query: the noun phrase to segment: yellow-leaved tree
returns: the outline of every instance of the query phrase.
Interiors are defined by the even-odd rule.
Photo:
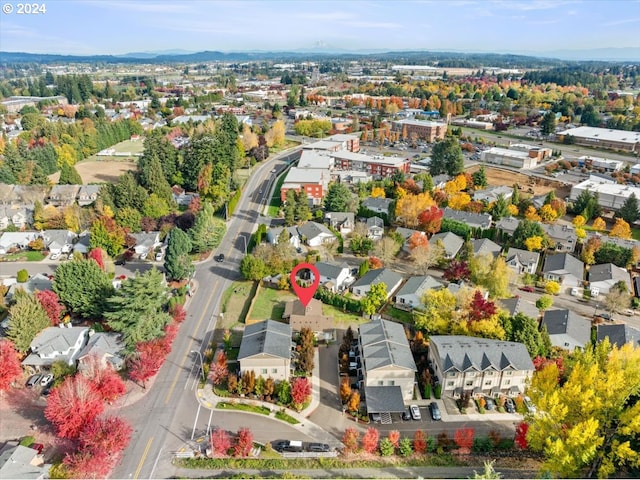
[[[451,195],[448,201],[448,206],[452,209],[457,210],[461,210],[471,202],[471,197],[467,194],[462,192],[458,192]]]
[[[543,237],[539,236],[533,236],[526,239],[525,238],[524,244],[527,250],[530,251],[538,251],[542,250],[543,246]]]
[[[449,289],[444,288],[437,290],[430,289],[423,295],[422,300],[424,307],[424,313],[415,315],[415,324],[417,328],[431,334],[445,334],[449,332],[453,315],[457,302],[455,295]]]
[[[380,187],[373,187],[370,196],[373,198],[385,198],[386,194],[384,188]]]
[[[517,206],[513,204],[509,204],[507,207],[507,209],[510,215],[512,216],[516,216],[519,214],[519,210]]]
[[[626,239],[630,239],[632,235],[630,226],[625,220],[621,218],[617,218],[615,224],[611,230],[609,234],[612,237],[616,237]]]
[[[524,215],[527,220],[534,221],[540,221],[541,219],[540,215],[538,215],[536,208],[532,205],[530,205],[526,210],[524,214]]]
[[[416,195],[407,193],[405,196],[397,199],[395,213],[397,221],[407,227],[414,228],[419,225],[418,215],[431,206],[436,204],[428,192],[424,192]]]
[[[585,218],[581,215],[577,215],[573,220],[572,222],[575,227],[578,228],[583,226],[587,223],[586,222]]]
[[[555,211],[551,205],[547,204],[544,204],[540,209],[538,213],[542,221],[548,222],[552,222],[555,221],[558,216],[557,212]]]
[[[640,468],[640,456],[637,450],[637,440],[640,435],[640,349],[629,342],[622,347],[612,346],[606,338],[604,342],[573,352],[564,381],[560,383],[560,373],[555,362],[550,363],[534,374],[528,393],[537,408],[537,413],[528,418],[529,426],[526,437],[530,448],[542,452],[545,458],[544,468],[554,476],[559,478],[594,477],[605,478],[617,473],[623,476],[629,475],[625,468]]]
[[[600,216],[593,221],[592,225],[592,229],[601,231],[606,230],[606,223]]]

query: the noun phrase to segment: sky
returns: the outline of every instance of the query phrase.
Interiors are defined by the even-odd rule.
[[[17,0],[0,0],[0,51],[83,55],[176,50],[201,51],[292,51],[320,46],[325,50],[414,50],[519,53],[601,48],[640,47],[640,0],[413,0],[359,0],[212,1],[208,0],[42,0],[35,3],[46,4],[46,14],[17,14]]]

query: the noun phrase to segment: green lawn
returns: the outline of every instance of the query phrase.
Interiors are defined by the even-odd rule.
[[[280,197],[280,190],[286,176],[286,171],[276,181],[268,209],[268,215],[272,217],[277,217],[282,203]]]
[[[5,255],[2,257],[4,261],[26,261],[33,262],[42,260],[47,256],[39,251],[24,251]]]
[[[284,311],[284,306],[286,301],[296,299],[295,295],[288,291],[284,291],[267,288],[261,288],[255,303],[251,312],[249,312],[249,318],[259,320],[269,319],[280,320]]]
[[[633,228],[631,229],[632,237],[635,240],[640,240],[640,229],[638,228]]]
[[[385,314],[389,316],[402,323],[413,324],[413,317],[412,313],[390,306],[383,310]]]
[[[366,321],[366,319],[358,315],[342,311],[330,305],[323,304],[322,310],[324,316],[330,316],[334,318],[334,324],[346,324],[361,323]]]
[[[224,292],[222,300],[222,311],[224,315],[222,322],[218,326],[222,329],[230,329],[239,323],[244,323],[247,314],[251,299],[255,291],[255,286],[253,281],[236,281]]]
[[[117,144],[112,146],[111,148],[115,149],[116,152],[120,153],[125,152],[138,153],[142,153],[144,148],[143,145],[143,139],[135,141],[130,140],[126,140]]]

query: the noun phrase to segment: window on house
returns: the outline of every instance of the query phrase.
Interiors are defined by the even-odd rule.
[[[384,385],[384,381],[378,381],[377,384],[378,382],[378,386],[382,386]]]
[[[264,368],[262,369],[261,370],[261,374],[263,374],[263,375],[268,373],[268,369]]]
[[[454,384],[454,382],[452,381],[448,381],[447,383],[447,387],[452,387]]]
[[[465,385],[466,387],[470,387],[474,385],[472,384],[475,382],[471,381],[466,381]]]
[[[456,376],[456,372],[448,372],[447,375],[449,377],[454,377]]]
[[[510,376],[514,373],[512,371],[508,371],[504,373],[508,376]]]
[[[395,382],[394,380],[390,380],[388,384],[390,386],[395,386]]]
[[[510,380],[508,379],[504,381],[503,384],[503,385],[507,386],[510,385]]]
[[[491,386],[492,382],[491,380],[486,380],[484,383],[485,386]]]
[[[272,373],[276,374],[277,372],[278,374],[278,369],[276,368],[272,368]]]

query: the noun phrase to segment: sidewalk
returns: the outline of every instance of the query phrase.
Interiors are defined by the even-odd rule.
[[[286,425],[292,427],[311,438],[317,442],[328,444],[332,448],[340,449],[344,446],[335,437],[324,429],[307,418],[313,413],[320,404],[319,352],[316,348],[314,356],[314,366],[311,377],[312,385],[312,389],[311,400],[309,406],[301,412],[297,412],[289,408],[279,406],[269,402],[265,402],[257,399],[243,398],[227,398],[217,396],[213,390],[213,385],[208,378],[203,388],[199,388],[196,393],[197,398],[200,404],[209,409],[215,409],[219,402],[232,400],[241,403],[267,407],[271,409],[269,417],[276,421],[282,421],[275,418],[276,411],[284,411],[288,415],[296,419],[299,423],[293,425],[283,421]],[[262,415],[257,413],[247,412],[242,412],[252,415]]]

